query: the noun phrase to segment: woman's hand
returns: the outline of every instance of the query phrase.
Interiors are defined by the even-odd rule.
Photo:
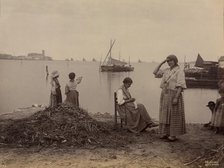
[[[178,101],[178,98],[174,98],[172,103],[173,105],[177,105]]]
[[[76,80],[78,84],[81,83],[83,77],[81,76],[76,79]]]
[[[130,100],[129,98],[130,102],[134,102],[135,100],[135,98],[131,98]]]
[[[160,63],[163,64],[167,62],[167,59],[165,59],[165,60]]]
[[[136,101],[135,100],[135,98],[131,98],[126,100],[125,99],[125,103],[128,103]]]
[[[52,95],[56,95],[56,91],[55,90],[51,90]]]
[[[158,74],[157,74],[162,65],[167,61],[166,59],[160,63],[155,69],[153,72],[153,74],[154,74],[156,78],[161,78],[162,76]]]
[[[177,105],[178,101],[178,99],[182,91],[182,88],[181,87],[177,87],[177,92],[173,99],[172,105],[173,104],[174,105]]]

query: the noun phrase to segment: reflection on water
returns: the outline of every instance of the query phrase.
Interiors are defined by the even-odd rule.
[[[48,77],[49,79],[49,75],[46,75],[46,88],[48,86],[49,82]]]
[[[122,82],[125,77],[129,77],[130,75],[130,73],[126,72],[117,72],[119,73],[113,72],[103,72],[101,73],[100,71],[99,75],[101,83],[101,84],[104,83],[107,91],[107,94],[110,100],[111,100],[112,96],[113,96],[115,91],[122,85]]]
[[[0,60],[0,74],[1,78],[0,89],[0,113],[10,112],[19,107],[27,107],[33,104],[38,104],[49,105],[50,86],[50,75],[48,77],[47,72],[50,74],[54,70],[58,70],[60,74],[59,79],[64,101],[65,97],[64,91],[65,85],[69,80],[68,75],[71,71],[76,73],[76,77],[83,76],[82,82],[78,85],[77,89],[80,94],[80,106],[93,113],[100,112],[105,112],[114,113],[114,93],[122,84],[123,79],[126,77],[130,77],[133,79],[133,83],[130,89],[132,96],[139,102],[145,105],[150,115],[154,118],[158,119],[159,111],[159,102],[161,89],[159,87],[161,79],[155,79],[152,73],[156,65],[152,63],[133,64],[136,69],[132,72],[108,73],[99,71],[99,63],[95,62],[58,61],[26,61],[4,60]],[[202,89],[186,89],[184,93],[186,116],[186,120],[189,122],[207,122],[210,117],[210,113],[206,106],[207,102],[211,100],[215,101],[218,95],[216,90]]]
[[[207,106],[208,101],[214,101],[214,103],[219,96],[217,90],[203,89],[187,89],[184,94],[185,100],[186,117],[187,121],[194,122],[207,122],[209,121],[211,117],[211,113]]]

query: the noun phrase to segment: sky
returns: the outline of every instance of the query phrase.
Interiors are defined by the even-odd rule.
[[[224,35],[223,18],[224,0],[123,0],[0,0],[0,53],[5,53],[17,56],[22,55],[26,55],[31,52],[41,53],[44,49],[46,54],[56,60],[64,60],[67,58],[77,60],[84,58],[87,60],[97,59],[96,60],[104,59],[109,49],[111,40],[116,40],[112,50],[112,57],[117,58],[134,61],[140,59],[143,61],[154,61],[158,62],[162,61],[170,54],[174,54],[178,57],[180,61],[195,61],[199,52],[204,60],[216,61],[219,57],[224,55]]]

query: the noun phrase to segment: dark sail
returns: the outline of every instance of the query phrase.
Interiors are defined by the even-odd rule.
[[[201,57],[199,53],[197,59],[195,63],[195,67],[203,67],[204,61],[202,57]]]

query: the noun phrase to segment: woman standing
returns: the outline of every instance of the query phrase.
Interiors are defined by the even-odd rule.
[[[56,106],[60,103],[62,103],[62,96],[60,86],[60,84],[58,80],[59,75],[58,71],[53,71],[51,75],[51,88],[50,103],[50,107],[52,107]]]
[[[160,86],[162,90],[160,100],[159,126],[159,131],[161,135],[160,139],[168,139],[168,141],[174,141],[178,139],[175,137],[183,134],[186,133],[185,123],[185,119],[184,104],[182,92],[186,88],[185,75],[183,70],[181,70],[178,64],[178,60],[176,56],[174,55],[170,55],[161,63],[160,63],[158,67],[157,66],[153,73],[154,74],[156,78],[162,78],[161,84]],[[161,67],[166,61],[170,67],[161,71]]]

